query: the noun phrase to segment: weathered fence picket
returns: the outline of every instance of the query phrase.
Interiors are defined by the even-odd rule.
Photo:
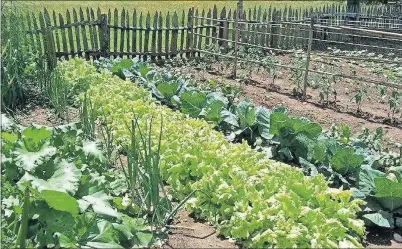
[[[166,58],[167,58],[170,52],[169,47],[170,49],[169,39],[170,41],[170,36],[171,26],[170,28],[171,17],[169,11],[168,12],[166,16],[166,21],[165,26],[166,24],[165,39],[165,43],[164,50]],[[173,39],[173,33],[172,35],[172,41]],[[162,26],[162,23],[159,24]]]
[[[81,44],[80,33],[80,29],[79,25],[77,25],[75,27],[75,33],[77,48],[79,58],[80,57],[82,56]],[[73,20],[75,24],[79,23],[78,22],[78,18],[77,13],[74,7],[73,10]],[[56,36],[57,37],[56,42],[57,44],[58,42],[58,37]]]
[[[149,53],[149,45],[150,31],[151,29],[150,24],[151,16],[150,18],[150,14],[148,11],[146,18],[146,27],[144,39],[144,53],[143,57],[146,62],[147,58],[147,54]]]
[[[134,9],[133,14],[133,24],[132,39],[131,50],[134,56],[135,52],[136,54],[137,48],[136,50],[137,44],[137,14],[136,9]]]
[[[178,35],[178,27],[179,29],[178,22],[178,18],[176,10],[173,15],[172,22],[173,29],[172,33],[171,48],[170,47],[172,57],[176,55],[177,53]]]
[[[157,27],[158,21],[158,13],[157,11],[154,15],[153,22],[153,29],[151,38],[151,60],[155,60],[156,49],[157,35],[157,31],[158,25]]]
[[[122,57],[123,55],[124,50],[125,34],[125,9],[123,8],[121,13],[120,24],[121,22],[120,37],[120,51],[119,56]]]
[[[157,49],[158,59],[160,60],[162,59],[161,54],[162,56],[162,51],[163,43],[162,45],[163,34],[162,29],[163,31],[163,19],[162,14],[163,13],[159,12],[158,23],[158,36]]]

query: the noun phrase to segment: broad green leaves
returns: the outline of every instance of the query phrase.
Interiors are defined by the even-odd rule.
[[[301,157],[306,159],[310,159],[310,154],[314,152],[319,152],[319,148],[315,144],[319,135],[322,133],[322,128],[317,124],[304,120],[290,117],[286,114],[281,112],[275,112],[270,115],[270,133],[274,136],[273,140],[278,143],[278,149],[279,155],[283,158],[287,160],[299,159]]]
[[[112,204],[112,192],[119,196],[127,191],[127,186],[123,184],[117,192],[109,182],[123,181],[119,174],[105,171],[108,165],[99,142],[82,139],[83,134],[81,130],[77,129],[81,125],[69,125],[52,128],[44,128],[32,127],[19,129],[13,125],[14,129],[3,133],[2,150],[5,154],[2,163],[2,187],[8,187],[8,191],[2,192],[6,197],[2,199],[4,214],[5,234],[15,241],[18,227],[11,226],[16,219],[27,219],[29,233],[27,239],[30,247],[46,248],[61,247],[77,247],[122,248],[120,244],[130,247],[144,244],[136,236],[142,236],[133,231],[133,235],[128,237],[117,228],[122,226],[122,220],[118,219],[123,214],[118,212]],[[29,202],[21,201],[24,193],[28,195]],[[27,218],[19,217],[26,210],[29,211]],[[145,228],[142,232],[146,234],[150,230]],[[135,219],[127,216],[126,219]],[[12,188],[6,186],[12,184]]]
[[[366,213],[362,216],[366,219],[370,221],[369,225],[375,225],[388,228],[393,228],[396,226],[400,226],[400,224],[394,222],[394,218],[400,217],[398,216],[402,214],[402,184],[400,176],[400,167],[392,167],[385,173],[373,169],[368,166],[364,166],[359,174],[358,191],[359,198],[363,198],[367,202],[364,210]]]
[[[267,109],[259,107],[256,112],[256,119],[258,127],[258,130],[262,138],[263,137],[265,139],[271,139],[272,137],[270,134],[270,116],[271,114]]]
[[[156,88],[160,93],[163,97],[169,100],[175,95],[176,95],[179,89],[179,84],[175,81],[171,81],[167,82],[162,82],[157,85]]]
[[[19,148],[15,150],[14,155],[16,158],[16,164],[23,169],[29,172],[33,171],[34,170],[40,165],[47,162],[48,161],[56,154],[56,148],[52,147],[49,146],[45,144],[41,150],[37,151],[29,151],[25,149],[27,148]]]
[[[27,172],[25,174],[20,180],[20,184],[23,184],[25,182],[29,182],[31,185],[33,187],[39,191],[46,190],[53,190],[60,191],[74,195],[78,188],[81,175],[81,171],[73,164],[64,160],[60,162],[55,162],[54,167],[54,173],[49,179],[45,180],[39,178]]]
[[[186,114],[189,114],[190,117],[198,117],[202,110],[207,100],[206,94],[199,91],[188,91],[190,92],[185,92],[180,95],[181,107],[182,112]]]
[[[375,186],[374,180],[375,178],[384,177],[385,175],[386,174],[377,170],[374,170],[367,166],[363,167],[362,167],[359,173],[358,190],[367,196],[372,195],[374,194]]]
[[[242,101],[235,109],[235,114],[238,116],[239,120],[239,124],[240,128],[244,129],[244,128],[252,126],[254,124],[256,117],[256,110],[254,106],[251,102],[247,101]]]
[[[126,78],[124,72],[126,70],[131,68],[134,64],[132,60],[128,59],[122,59],[120,62],[116,63],[115,62],[111,68],[111,72],[116,75],[122,78]]]
[[[393,228],[394,226],[393,222],[394,224],[393,218],[391,213],[385,212],[381,210],[379,212],[375,213],[371,213],[363,215],[363,217],[369,220],[374,224],[378,226],[388,228]]]
[[[375,178],[374,181],[376,190],[375,191],[375,196],[384,208],[385,208],[390,211],[393,211],[401,207],[402,207],[402,182],[396,182],[389,179],[382,177],[384,178]]]
[[[52,190],[42,190],[40,194],[41,196],[46,202],[50,207],[56,210],[68,212],[74,216],[78,215],[79,207],[78,209],[78,204],[75,198],[66,193]]]
[[[100,146],[99,142],[95,141],[85,140],[83,142],[82,149],[84,153],[84,155],[90,158],[92,157],[95,158],[101,162],[106,162],[106,158],[103,154],[103,152]]]
[[[343,175],[345,175],[357,172],[360,168],[364,161],[364,157],[362,155],[358,155],[354,152],[353,148],[340,148],[335,154],[332,158],[331,161],[332,166],[334,170],[342,174]]]
[[[201,117],[208,121],[214,122],[216,124],[220,123],[223,118],[221,112],[223,108],[225,108],[228,102],[226,98],[217,93],[206,94],[200,91],[196,91],[192,90],[193,91],[185,91],[180,94],[180,107],[182,112],[189,115],[191,117]]]
[[[90,206],[91,206],[94,212],[103,215],[110,216],[118,218],[119,216],[118,212],[114,209],[113,209],[109,203],[110,200],[112,200],[112,197],[108,195],[104,192],[103,191],[99,191],[90,195],[84,196],[83,196],[81,200],[78,200],[80,207],[81,210],[84,211]]]

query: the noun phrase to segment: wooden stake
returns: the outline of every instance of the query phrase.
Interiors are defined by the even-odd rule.
[[[242,19],[243,7],[243,0],[239,0],[237,5],[237,9],[235,19],[235,39],[234,50],[235,54],[234,65],[232,75],[233,79],[235,79],[237,74],[238,53],[238,49],[239,33],[239,18],[240,20]]]
[[[311,20],[309,32],[309,36],[308,45],[306,63],[306,68],[304,78],[303,98],[303,100],[306,100],[307,96],[306,95],[308,80],[308,74],[309,70],[310,58],[311,51],[313,38],[314,22],[314,18],[312,15]]]

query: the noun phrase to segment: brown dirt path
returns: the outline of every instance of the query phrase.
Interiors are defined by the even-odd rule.
[[[227,240],[219,236],[215,229],[203,221],[198,221],[190,216],[189,212],[185,210],[180,210],[173,220],[172,226],[177,228],[171,229],[171,230],[168,236],[168,242],[162,248],[239,248],[233,241]]]

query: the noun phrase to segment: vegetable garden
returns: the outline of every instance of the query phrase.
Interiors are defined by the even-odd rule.
[[[366,6],[361,12],[368,18],[348,19],[342,14],[342,7],[330,6],[314,10],[287,10],[278,14],[277,10],[250,9],[248,17],[240,4],[234,12],[222,10],[218,19],[217,8],[207,11],[189,10],[187,25],[179,26],[176,13],[164,21],[157,12],[152,21],[149,14],[144,17],[146,28],[142,27],[142,14],[133,13],[133,27],[126,11],[104,14],[87,9],[87,21],[81,11],[67,12],[65,25],[62,14],[50,16],[47,10],[37,16],[10,10],[3,12],[2,37],[2,154],[1,170],[2,198],[2,245],[9,248],[124,248],[162,246],[168,242],[176,214],[184,208],[212,226],[223,238],[236,240],[236,245],[248,248],[282,247],[323,248],[354,248],[367,246],[366,234],[374,229],[393,233],[393,243],[402,243],[402,184],[401,101],[400,19],[385,7]],[[322,108],[378,124],[377,129],[357,132],[346,123],[324,127],[310,118],[291,115],[292,107],[277,102],[270,106],[248,94],[245,89],[279,93],[300,103],[310,103]],[[44,125],[19,122],[21,113],[36,105],[46,107],[61,124]],[[376,116],[363,102],[378,106],[385,116]],[[355,103],[353,112],[346,112],[344,98]],[[387,139],[382,123],[390,127],[394,140]],[[354,34],[346,32],[350,28],[358,29]]]

